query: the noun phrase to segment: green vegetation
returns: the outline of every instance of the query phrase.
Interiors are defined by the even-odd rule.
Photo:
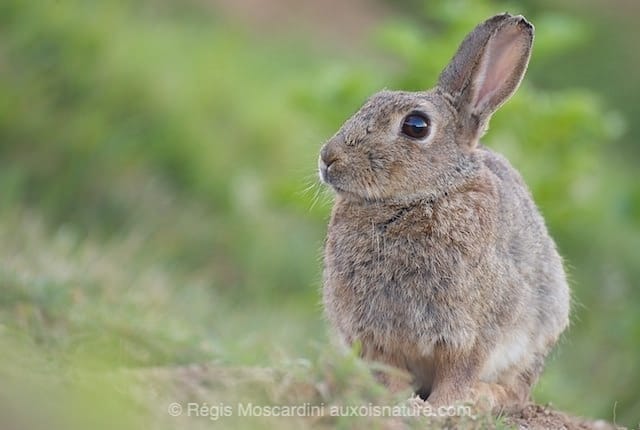
[[[212,6],[196,1],[82,1],[30,2],[6,0],[0,3],[0,378],[0,428],[28,420],[22,427],[95,426],[106,417],[125,428],[208,426],[209,420],[170,419],[165,412],[169,402],[194,399],[214,404],[232,399],[257,402],[351,404],[400,401],[379,388],[359,361],[339,355],[330,345],[319,304],[320,252],[331,199],[315,182],[315,164],[319,147],[371,93],[383,88],[421,89],[431,85],[463,36],[478,21],[507,8],[490,2],[457,1],[413,2],[424,18],[390,18],[380,29],[367,57],[311,46],[310,40],[260,37],[224,20]],[[530,75],[517,95],[495,117],[484,143],[503,153],[523,172],[567,262],[574,291],[573,326],[548,365],[535,396],[575,414],[613,419],[614,405],[618,424],[638,424],[640,368],[635,365],[640,347],[639,280],[640,274],[640,187],[635,160],[615,156],[626,121],[588,89],[544,89],[545,71],[535,64],[547,64],[585,40],[587,29],[575,20],[533,9],[538,34]],[[343,419],[318,423],[350,429],[355,421]],[[236,424],[269,428],[275,422],[256,419]],[[299,428],[302,422],[283,419],[277,426]],[[211,370],[188,370],[193,363],[209,363]],[[358,424],[368,427],[384,424],[370,420]]]

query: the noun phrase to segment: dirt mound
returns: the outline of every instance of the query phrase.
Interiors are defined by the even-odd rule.
[[[616,430],[615,426],[603,420],[591,421],[578,417],[574,417],[542,405],[530,404],[517,414],[507,417],[507,422],[521,429],[540,430]]]

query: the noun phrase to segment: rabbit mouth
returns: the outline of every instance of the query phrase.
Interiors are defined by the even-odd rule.
[[[340,185],[336,179],[329,171],[326,165],[321,165],[318,169],[321,182],[331,187],[335,192],[340,193],[348,193],[348,191],[345,187]]]
[[[321,182],[331,187],[336,193],[344,195],[349,195],[353,198],[359,198],[367,200],[380,200],[379,191],[371,184],[365,185],[362,189],[358,181],[349,175],[345,173],[343,168],[336,168],[336,164],[334,159],[327,164],[321,157],[318,162],[318,174]]]
[[[347,191],[346,189],[338,184],[337,184],[335,180],[333,181],[331,180],[328,173],[325,168],[325,170],[320,170],[320,176],[323,183],[330,186],[335,192],[342,193],[346,193]]]
[[[329,184],[328,174],[328,170],[326,165],[323,163],[321,163],[318,169],[319,176],[322,183]]]
[[[318,162],[318,171],[320,179],[325,184],[329,185],[337,191],[342,191],[341,187],[336,184],[335,178],[332,178],[332,176],[335,176],[335,171],[333,175],[330,168],[333,163],[326,163],[321,157]]]

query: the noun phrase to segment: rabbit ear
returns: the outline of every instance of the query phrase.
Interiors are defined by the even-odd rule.
[[[465,38],[451,62],[441,74],[438,85],[452,100],[461,117],[465,129],[474,142],[483,131],[490,117],[517,89],[527,68],[533,42],[534,27],[523,17],[503,14],[493,17],[479,25]]]

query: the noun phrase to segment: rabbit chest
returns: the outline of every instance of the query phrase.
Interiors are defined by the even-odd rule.
[[[361,204],[337,203],[334,209],[325,246],[324,301],[328,318],[348,344],[359,340],[364,347],[384,351],[400,349],[408,354],[427,355],[436,341],[443,341],[463,347],[473,342],[479,319],[472,302],[479,300],[481,292],[467,287],[479,281],[482,271],[477,269],[483,264],[481,221],[482,214],[466,206],[456,207],[455,202],[439,203],[421,201],[407,206],[381,206]]]

